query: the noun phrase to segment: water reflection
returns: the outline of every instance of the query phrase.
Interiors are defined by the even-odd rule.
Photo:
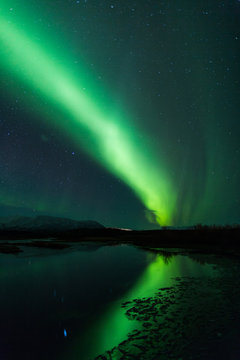
[[[128,291],[117,300],[112,303],[104,313],[100,315],[85,335],[84,340],[79,338],[75,344],[74,349],[71,349],[71,354],[70,358],[76,358],[92,359],[98,355],[116,346],[127,337],[127,334],[140,327],[139,323],[134,320],[129,321],[125,315],[125,309],[120,306],[123,303],[137,298],[152,297],[159,288],[164,287],[171,286],[173,282],[174,277],[193,275],[210,275],[212,271],[212,266],[208,265],[203,267],[196,263],[192,260],[185,256],[181,256],[161,250],[159,254],[144,253],[147,259],[147,264],[144,270],[135,283]],[[83,351],[83,343],[88,346]]]
[[[79,359],[84,360],[91,359],[113,347],[126,338],[127,334],[140,325],[135,321],[129,321],[125,315],[125,310],[120,307],[122,303],[135,298],[150,297],[161,287],[171,286],[172,277],[187,275],[197,275],[210,272],[210,265],[203,266],[184,256],[174,256],[170,253],[164,252],[157,254],[126,246],[105,247],[90,249],[83,247],[83,251],[63,251],[59,252],[41,249],[28,250],[20,256],[0,255],[0,307],[5,310],[1,314],[0,333],[0,358],[7,359],[17,358],[19,354],[26,359]]]

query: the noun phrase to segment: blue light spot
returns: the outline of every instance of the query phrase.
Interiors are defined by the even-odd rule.
[[[64,331],[64,337],[67,337],[67,332],[65,328]]]

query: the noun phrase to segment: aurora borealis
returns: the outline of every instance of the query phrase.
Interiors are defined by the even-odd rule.
[[[237,223],[240,217],[239,172],[240,149],[239,140],[239,54],[240,29],[239,25],[240,5],[239,1],[223,2],[212,1],[190,4],[186,2],[126,1],[62,1],[39,3],[34,0],[26,8],[19,0],[3,2],[0,7],[1,90],[0,137],[1,154],[0,193],[0,214],[30,214],[41,213],[83,219],[88,218],[95,219],[106,225],[137,228],[152,227],[154,221],[161,225],[190,225],[196,223]]]
[[[1,26],[2,41],[6,43],[7,54],[6,63],[17,72],[17,75],[24,79],[45,94],[49,98],[65,108],[69,113],[63,124],[56,124],[60,127],[63,126],[68,132],[68,127],[73,128],[72,136],[76,137],[76,143],[82,144],[82,131],[81,126],[89,132],[92,137],[85,145],[86,150],[94,156],[97,152],[100,156],[96,158],[111,171],[125,181],[139,196],[147,208],[155,213],[159,224],[169,224],[171,221],[171,207],[172,189],[168,186],[169,180],[162,180],[163,174],[156,172],[157,166],[157,162],[154,163],[152,155],[149,155],[151,159],[151,164],[149,167],[149,157],[145,160],[144,152],[144,148],[140,146],[134,148],[134,134],[127,128],[128,124],[123,124],[123,121],[118,122],[117,115],[112,119],[105,116],[95,108],[94,99],[91,101],[83,91],[81,81],[78,86],[65,75],[63,70],[58,68],[35,44],[8,23],[2,19]]]

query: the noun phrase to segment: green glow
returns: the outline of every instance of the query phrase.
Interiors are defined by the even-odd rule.
[[[156,220],[161,225],[171,224],[173,214],[175,206],[176,196],[170,180],[161,161],[148,149],[139,135],[139,131],[133,128],[131,123],[128,119],[116,114],[116,109],[111,113],[105,113],[96,104],[99,99],[85,93],[82,82],[86,75],[83,70],[82,78],[75,79],[67,70],[53,61],[54,56],[39,46],[23,31],[2,17],[0,19],[1,64],[8,68],[22,81],[26,83],[36,90],[61,111],[66,112],[65,120],[55,121],[55,126],[59,127],[66,133],[70,133],[72,139],[99,162],[109,171],[124,181],[135,193],[147,208],[155,214]]]
[[[141,328],[141,324],[136,320],[129,320],[125,314],[126,310],[120,306],[123,302],[130,301],[137,298],[150,297],[154,296],[157,291],[162,287],[172,286],[174,282],[174,277],[194,275],[195,273],[208,276],[212,273],[212,269],[211,265],[207,265],[203,266],[195,262],[192,259],[175,256],[166,263],[164,257],[160,255],[154,255],[148,254],[149,264],[131,289],[122,297],[117,301],[114,302],[100,317],[100,318],[91,325],[86,334],[86,338],[90,338],[94,343],[90,347],[88,356],[93,358],[116,346],[121,342],[126,340],[128,334],[136,329]],[[77,339],[70,354],[68,353],[66,357],[69,358],[80,357],[79,345],[80,341]]]

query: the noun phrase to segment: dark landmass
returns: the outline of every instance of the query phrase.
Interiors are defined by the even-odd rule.
[[[166,248],[171,249],[175,248],[190,249],[207,253],[218,253],[236,255],[240,254],[240,226],[213,227],[202,226],[186,229],[179,229],[169,228],[171,229],[132,231],[113,228],[104,228],[100,223],[98,228],[56,229],[51,227],[43,228],[0,228],[0,252],[10,252],[11,246],[14,253],[21,251],[18,246],[28,246],[43,247],[55,249],[62,249],[71,246],[71,243],[92,242],[103,243],[107,245],[130,244],[153,250],[155,249]],[[10,245],[8,240],[21,240],[20,242]],[[25,240],[32,239],[32,241],[25,242]],[[39,239],[45,239],[43,242]]]
[[[27,216],[14,216],[10,217],[0,217],[0,230],[13,231],[27,231],[29,232],[34,231],[53,232],[73,230],[80,229],[101,229],[105,227],[97,222],[92,220],[88,220],[82,221],[74,220],[67,218],[56,217],[50,216],[37,216],[33,217]]]

